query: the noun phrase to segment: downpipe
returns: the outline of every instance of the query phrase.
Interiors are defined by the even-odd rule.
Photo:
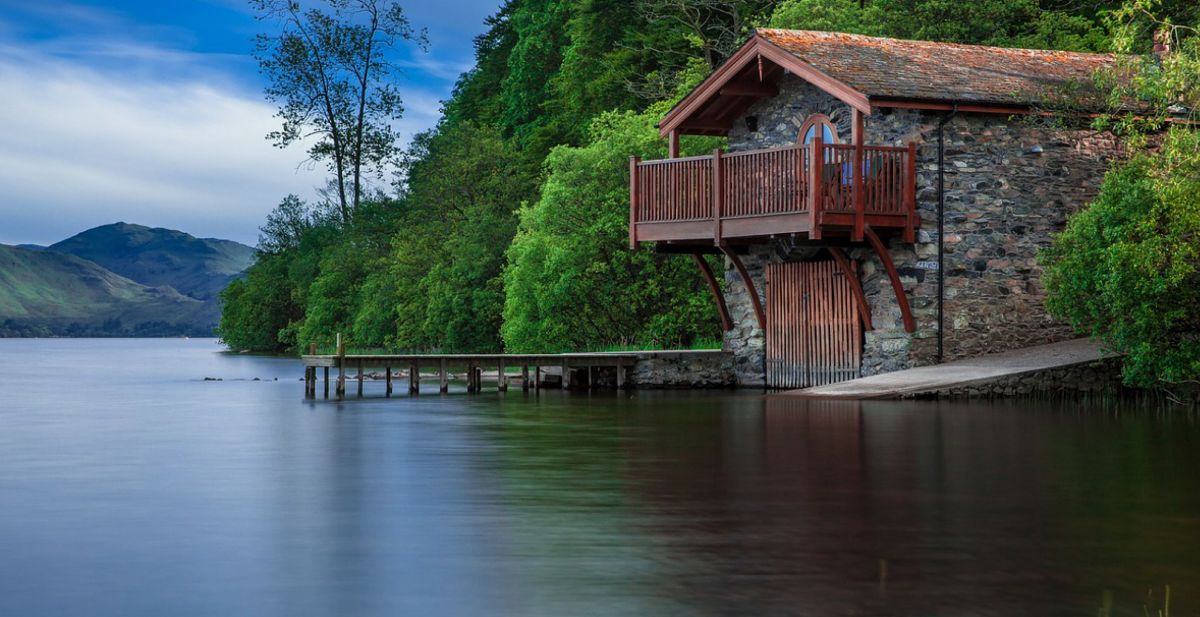
[[[937,364],[943,363],[944,355],[944,257],[944,238],[945,202],[944,179],[944,127],[959,113],[957,103],[950,112],[942,116],[938,124],[938,194],[937,217],[937,326]]]

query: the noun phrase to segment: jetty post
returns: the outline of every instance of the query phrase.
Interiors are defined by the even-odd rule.
[[[314,399],[316,394],[316,367],[306,367],[304,376],[305,384],[305,399]],[[310,343],[308,350],[310,355],[316,355],[316,344]]]
[[[392,370],[391,366],[386,366],[385,369],[386,397],[391,397],[393,389],[392,378]]]
[[[506,392],[508,388],[506,368],[502,355],[498,360],[497,364],[498,368],[498,380],[497,387],[499,392]]]
[[[527,363],[523,363],[521,369],[521,376],[522,392],[528,392],[530,388],[529,375],[529,367]]]
[[[448,393],[448,364],[446,358],[441,358],[439,365],[439,391],[442,395]]]
[[[336,360],[338,371],[338,377],[335,395],[338,400],[343,400],[345,395],[345,348],[343,338],[341,333],[337,333],[336,338]]]
[[[362,359],[359,359],[357,365],[357,397],[362,399],[364,390],[364,363]]]
[[[415,360],[410,363],[409,374],[409,395],[419,395],[420,377],[420,370],[419,363]]]

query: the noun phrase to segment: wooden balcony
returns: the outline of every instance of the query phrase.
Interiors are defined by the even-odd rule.
[[[813,240],[834,237],[862,241],[865,229],[898,231],[911,243],[919,222],[915,210],[915,144],[899,147],[826,144],[816,141],[810,144],[760,150],[651,161],[631,160],[630,248],[643,241],[679,243],[716,243],[803,234]]]

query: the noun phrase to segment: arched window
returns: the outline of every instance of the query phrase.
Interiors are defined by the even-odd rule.
[[[814,140],[818,130],[821,131],[822,141],[827,144],[834,143],[839,143],[837,131],[836,127],[828,116],[821,114],[813,114],[808,117],[801,127],[799,135],[799,141],[803,144],[807,144]]]

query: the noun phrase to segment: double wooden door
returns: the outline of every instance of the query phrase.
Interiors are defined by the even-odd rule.
[[[848,380],[859,376],[862,352],[862,332],[855,299],[846,276],[834,260],[773,264],[766,266],[766,383],[771,388],[803,388]]]

